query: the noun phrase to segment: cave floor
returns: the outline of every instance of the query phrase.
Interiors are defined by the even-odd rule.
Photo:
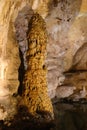
[[[56,103],[54,104],[55,118],[55,128],[51,129],[54,130],[87,130],[87,104],[73,103]]]
[[[36,122],[36,124],[34,123],[33,125],[32,121],[28,122],[28,120],[23,121],[15,122],[15,124],[9,127],[3,126],[1,122],[0,125],[0,130],[87,130],[87,103],[82,103],[84,104],[78,103],[66,103],[62,102],[62,103],[55,102],[53,106],[54,106],[55,120],[56,121],[52,122],[52,125],[46,124],[44,125],[43,123],[39,128]]]

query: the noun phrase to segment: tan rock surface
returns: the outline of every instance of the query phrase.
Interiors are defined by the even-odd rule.
[[[9,116],[9,117],[15,114],[16,103],[14,99],[11,99],[13,94],[16,93],[17,93],[19,84],[18,75],[18,71],[20,63],[19,53],[19,49],[18,44],[16,40],[15,33],[14,23],[16,16],[17,18],[18,11],[24,7],[28,1],[24,0],[25,1],[17,0],[1,0],[0,3],[0,89],[2,93],[0,93],[0,105],[4,107],[1,107],[2,110],[0,112],[0,120],[4,119]],[[9,105],[9,110],[8,108]]]
[[[50,6],[50,11],[48,16],[46,17],[47,27],[49,35],[49,40],[47,48],[48,55],[46,63],[48,67],[48,89],[49,87],[50,96],[53,97],[52,95],[59,97],[68,97],[68,96],[73,94],[75,89],[78,89],[79,87],[80,86],[76,83],[75,78],[80,81],[79,77],[74,73],[70,72],[73,79],[73,81],[69,81],[69,78],[67,78],[64,72],[69,73],[70,70],[76,70],[74,71],[82,70],[86,70],[86,51],[87,33],[87,27],[86,22],[87,24],[86,9],[86,1],[68,1],[69,0],[65,1],[56,1],[56,5],[52,0],[52,2]],[[67,84],[65,84],[65,82],[67,79]],[[52,92],[53,90],[54,94],[50,92]],[[71,83],[74,82],[75,82],[75,84]],[[84,87],[84,82],[82,82],[83,84]],[[84,74],[86,77],[85,73],[84,71]],[[50,74],[51,76],[50,78],[49,76]],[[86,96],[84,93],[84,97]]]

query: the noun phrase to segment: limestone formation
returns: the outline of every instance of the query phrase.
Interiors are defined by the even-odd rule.
[[[15,31],[14,23],[16,19],[17,15],[20,21],[20,28],[22,28],[17,30],[17,31],[22,32],[22,30],[24,22],[22,18],[21,20],[18,14],[18,12],[21,16],[24,15],[25,22],[26,21],[26,17],[24,14],[25,11],[29,13],[26,7],[26,4],[28,8],[28,4],[31,11],[32,9],[32,12],[38,12],[44,19],[45,20],[48,33],[47,54],[47,56],[45,60],[44,58],[47,68],[47,72],[48,92],[50,97],[52,98],[56,97],[60,98],[69,97],[69,96],[73,99],[79,100],[79,98],[86,98],[87,96],[87,61],[86,55],[87,51],[87,16],[87,0],[74,0],[76,1],[70,0],[22,0],[24,1],[18,0],[1,0],[0,3],[0,119],[3,120],[10,114],[14,115],[16,108],[17,102],[15,101],[16,97],[13,97],[17,95],[18,87],[21,82],[21,79],[19,83],[19,76],[17,76],[22,74],[18,71],[20,65],[19,48],[22,45],[22,52],[25,51],[25,44],[24,40],[28,39],[27,38],[25,34],[26,34],[26,32],[21,34],[23,34],[21,37],[23,41],[20,41],[15,36],[16,34],[20,34]],[[22,13],[19,12],[23,9]],[[32,62],[28,63],[32,65]],[[8,109],[8,106],[10,106],[10,109]],[[26,31],[27,29],[23,30]],[[34,49],[33,54],[35,51]],[[22,8],[25,7],[24,9]]]
[[[53,118],[53,111],[52,104],[49,97],[48,98],[47,87],[47,77],[46,79],[47,71],[45,65],[46,51],[47,39],[47,35],[45,23],[43,19],[39,14],[35,13],[32,17],[29,23],[28,38],[28,49],[26,53],[27,65],[27,69],[24,76],[23,87],[23,92],[22,96],[24,104],[28,109],[28,112],[35,117],[42,116],[43,118],[43,115],[47,116],[48,119],[52,120]],[[48,118],[48,115],[50,115],[50,118]]]
[[[45,60],[48,72],[47,73],[48,89],[48,93],[51,98],[53,98],[57,96],[59,98],[63,97],[67,97],[75,93],[75,95],[77,90],[78,90],[80,96],[80,91],[84,93],[83,85],[84,86],[86,91],[86,67],[87,69],[86,64],[87,60],[86,59],[86,55],[87,31],[87,25],[85,24],[87,21],[87,1],[85,0],[77,0],[73,2],[73,0],[65,0],[63,1],[59,0],[55,0],[47,1],[49,0],[44,1],[38,0],[34,0],[36,1],[32,1],[32,8],[34,12],[37,12],[45,19],[48,33],[47,56]],[[23,39],[22,43],[23,51],[25,47],[25,43]],[[23,25],[22,27],[20,23],[21,29],[19,32],[23,32],[21,31],[23,27]],[[80,76],[84,75],[84,77],[80,78],[78,77]],[[85,91],[84,98],[86,94],[86,92]],[[80,71],[78,70],[82,70],[85,72]],[[22,12],[21,17],[23,13],[24,12]],[[70,77],[68,76],[66,75],[70,75]],[[77,89],[81,88],[80,89],[80,90]],[[41,7],[44,6],[43,8]]]

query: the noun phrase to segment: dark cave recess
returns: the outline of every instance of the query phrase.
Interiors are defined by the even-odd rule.
[[[45,122],[44,120],[44,122],[33,120],[33,119],[32,117],[30,121],[28,117],[28,115],[26,119],[24,117],[20,117],[22,116],[27,114],[28,113],[24,114],[26,113],[21,113],[22,111],[19,112],[19,115],[14,118],[14,123],[11,125],[7,127],[5,124],[4,126],[2,120],[0,123],[0,130],[26,130],[24,129],[28,130],[32,130],[30,129],[35,130],[87,130],[87,117],[86,119],[87,111],[87,103],[82,103],[82,104],[78,102],[79,103],[75,102],[71,103],[65,102],[67,103],[61,102],[62,103],[57,102],[53,104],[54,108],[55,118],[55,120],[49,123],[50,122]],[[10,123],[12,123],[11,121]]]

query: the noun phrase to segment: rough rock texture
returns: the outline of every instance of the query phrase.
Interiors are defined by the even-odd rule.
[[[87,1],[85,0],[82,1],[78,0],[75,1],[71,0],[66,0],[62,1],[51,1],[49,8],[50,7],[49,15],[46,18],[47,27],[49,35],[49,40],[47,49],[48,53],[48,54],[46,62],[48,67],[48,83],[49,93],[51,97],[54,97],[55,96],[59,98],[69,97],[70,95],[70,99],[72,96],[72,99],[77,101],[80,98],[85,98],[87,94],[86,87],[87,82],[86,78],[87,62],[86,56],[87,48],[87,24]]]
[[[72,1],[74,0],[62,0],[64,1],[56,0],[46,1],[46,2],[35,0],[37,1],[33,1],[33,4],[32,9],[37,12],[45,19],[48,33],[47,55],[46,61],[46,65],[48,70],[48,74],[47,78],[48,82],[48,92],[51,98],[58,97],[56,98],[72,97],[72,99],[77,100],[80,98],[82,98],[86,97],[87,92],[86,91],[86,54],[86,49],[87,37],[86,39],[87,31],[87,25],[85,24],[87,20],[86,16],[87,8],[87,1],[85,0],[81,1],[81,0]],[[25,47],[25,43],[23,39],[22,44],[23,42],[23,50]],[[21,29],[24,26],[20,26]],[[17,24],[19,23],[16,20]],[[42,5],[44,5],[43,9]],[[22,12],[21,15],[22,17]]]
[[[53,111],[52,104],[49,97],[48,98],[47,85],[47,79],[46,74],[47,76],[47,71],[44,63],[45,63],[46,54],[47,36],[46,26],[43,18],[37,13],[35,13],[31,18],[29,23],[28,34],[28,49],[26,53],[27,70],[26,71],[24,75],[23,84],[22,100],[23,104],[24,105],[28,108],[28,112],[35,117],[44,116],[44,115],[47,116],[48,120],[52,120],[53,118]]]
[[[25,53],[27,49],[26,35],[25,30],[27,33],[28,23],[28,22],[33,13],[33,12],[37,12],[43,17],[46,22],[46,23],[48,34],[47,56],[46,63],[48,71],[48,78],[47,76],[48,84],[48,92],[51,98],[55,97],[60,98],[68,97],[76,101],[80,98],[85,98],[87,94],[87,73],[86,75],[87,69],[87,59],[86,61],[87,46],[87,0],[74,0],[76,1],[70,0],[44,0],[46,1],[40,0],[22,0],[24,1],[18,0],[1,0],[0,3],[0,119],[5,119],[9,113],[15,113],[16,99],[13,95],[17,96],[13,93],[17,93],[19,84],[18,75],[18,70],[20,63],[19,53],[18,46],[17,42],[22,42],[19,45],[22,52],[21,56],[22,60],[25,55]],[[22,27],[26,24],[24,31],[22,34],[18,40],[18,38],[20,34],[18,31],[19,30],[23,31],[21,28]],[[18,28],[21,27],[16,32],[14,26],[14,20],[17,24],[15,26],[19,24]],[[19,17],[17,18],[23,18],[24,15],[24,19],[19,19],[22,22],[17,23],[17,21],[15,21],[17,16]],[[20,77],[22,81],[21,73],[22,71],[19,70],[19,79]],[[26,59],[24,58],[25,68],[26,70],[27,66],[25,62],[27,60]],[[15,32],[17,35],[17,40],[16,42]],[[20,14],[19,10],[23,11]],[[11,110],[7,108],[10,106]],[[21,26],[22,23],[26,23],[22,25]],[[25,69],[21,67],[20,67],[21,69]],[[28,5],[29,3],[29,7],[28,9]],[[11,98],[14,97],[13,99]]]

